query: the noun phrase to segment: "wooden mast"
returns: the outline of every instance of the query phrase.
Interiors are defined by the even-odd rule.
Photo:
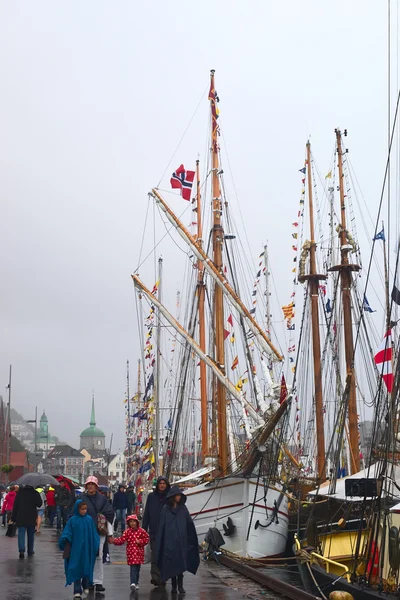
[[[204,463],[205,458],[208,454],[208,416],[207,393],[206,365],[204,361],[200,361],[200,388],[201,410],[201,422],[202,462]],[[197,288],[198,298],[199,332],[199,345],[204,354],[206,351],[205,311],[205,296],[204,273],[204,267],[203,262],[199,259],[197,264],[198,272]],[[197,189],[197,243],[199,248],[202,248],[202,213],[201,200],[200,181],[199,160],[196,160],[196,167]]]
[[[316,418],[317,456],[317,477],[319,481],[325,481],[326,477],[326,468],[323,404],[321,356],[320,330],[319,317],[319,281],[326,279],[326,276],[317,273],[316,257],[316,248],[314,222],[314,213],[312,189],[311,154],[311,149],[310,142],[307,142],[306,148],[307,154],[307,174],[310,228],[310,260],[309,275],[299,279],[299,280],[309,279],[309,288],[311,300],[311,313],[312,335],[314,378],[315,410]]]
[[[219,180],[218,131],[217,119],[218,119],[217,97],[215,89],[214,70],[211,70],[211,78],[209,95],[211,114],[211,127],[212,143],[211,147],[212,161],[212,200],[213,222],[212,236],[213,252],[213,260],[215,268],[223,275],[223,269],[222,251],[224,240],[224,233],[222,225],[222,206],[220,184]],[[228,451],[226,417],[226,389],[218,379],[216,386],[217,417],[218,427],[218,450],[219,466],[222,473],[226,473],[228,464]],[[215,359],[220,369],[225,373],[224,325],[224,314],[223,293],[219,285],[214,285],[214,321],[215,343]]]
[[[352,473],[357,473],[360,469],[359,445],[358,440],[358,420],[356,400],[356,388],[354,362],[354,349],[352,319],[351,294],[352,280],[352,272],[360,269],[359,265],[349,263],[349,244],[347,236],[346,223],[346,214],[344,186],[342,138],[340,129],[336,129],[337,150],[338,156],[339,184],[341,215],[340,233],[339,234],[340,242],[341,264],[336,268],[340,273],[344,331],[345,357],[347,374],[350,378],[349,390],[348,409],[349,439],[351,466]]]

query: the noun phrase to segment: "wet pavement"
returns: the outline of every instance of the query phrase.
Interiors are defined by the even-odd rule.
[[[5,530],[0,528],[0,600],[71,600],[73,596],[73,586],[66,588],[62,555],[58,548],[56,531],[44,527],[40,535],[35,536],[35,553],[33,557],[20,560],[18,556],[17,537],[9,538],[4,535]],[[101,594],[91,594],[86,598],[100,600],[171,600],[171,598],[192,600],[239,600],[245,597],[245,593],[226,585],[218,578],[213,576],[206,564],[201,564],[197,575],[185,574],[184,585],[187,592],[185,596],[171,596],[169,582],[163,591],[159,591],[150,584],[149,565],[142,565],[139,592],[131,593],[129,586],[129,568],[125,561],[125,546],[117,547],[111,546],[111,565],[104,565],[104,586],[107,590]]]

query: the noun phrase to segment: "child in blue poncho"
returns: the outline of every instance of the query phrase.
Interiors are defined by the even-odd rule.
[[[84,500],[80,499],[75,502],[74,509],[74,515],[68,520],[66,525],[59,540],[59,548],[64,551],[64,562],[66,578],[66,586],[74,583],[74,598],[82,598],[82,587],[84,593],[88,593],[89,589],[89,585],[93,585],[93,574],[94,564],[99,551],[100,539],[93,519],[87,515],[87,505]]]

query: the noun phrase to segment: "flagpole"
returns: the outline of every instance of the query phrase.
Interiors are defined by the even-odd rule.
[[[300,282],[309,281],[308,293],[310,297],[311,307],[312,340],[313,354],[314,385],[317,451],[317,479],[321,482],[326,480],[326,462],[323,407],[322,371],[319,313],[319,282],[326,279],[326,275],[317,274],[315,233],[314,226],[314,212],[312,190],[311,151],[310,141],[306,143],[307,159],[307,171],[309,210],[310,233],[310,260],[309,275],[299,275],[298,279]]]
[[[155,463],[155,469],[157,477],[162,474],[159,471],[159,444],[160,422],[160,381],[161,359],[161,317],[159,309],[157,315],[156,344],[156,360],[155,395],[155,408],[154,431],[153,448]],[[160,302],[162,301],[162,273],[163,259],[160,257],[158,261],[158,291],[157,295]]]
[[[8,468],[10,463],[11,443],[12,430],[11,427],[11,395],[12,373],[12,365],[10,365],[9,370],[9,375],[8,392],[7,419],[6,442],[6,463]],[[7,470],[6,475],[6,485],[9,481],[9,474]]]
[[[200,360],[200,388],[201,410],[201,431],[202,453],[202,460],[203,464],[209,452],[208,429],[208,413],[207,390],[207,384],[206,365],[204,361]],[[204,354],[206,351],[205,313],[205,296],[204,273],[204,264],[199,258],[197,263],[198,273],[197,289],[198,297],[199,333],[199,345]],[[196,167],[197,191],[197,204],[196,208],[197,214],[197,246],[202,249],[202,238],[203,234],[202,229],[202,209],[201,200],[199,160],[196,160]]]
[[[384,223],[382,220],[383,243],[384,267],[385,287],[386,309],[386,332],[390,327],[390,305],[389,284],[389,280],[387,260],[386,247],[386,239],[384,229]]]

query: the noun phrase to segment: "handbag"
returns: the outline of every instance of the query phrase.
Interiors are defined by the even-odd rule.
[[[100,535],[104,535],[107,536],[108,532],[107,524],[107,520],[105,516],[101,513],[97,513],[97,530]]]
[[[17,528],[17,524],[15,523],[9,523],[7,527],[6,534],[4,534],[8,537],[14,537],[16,534]]]

